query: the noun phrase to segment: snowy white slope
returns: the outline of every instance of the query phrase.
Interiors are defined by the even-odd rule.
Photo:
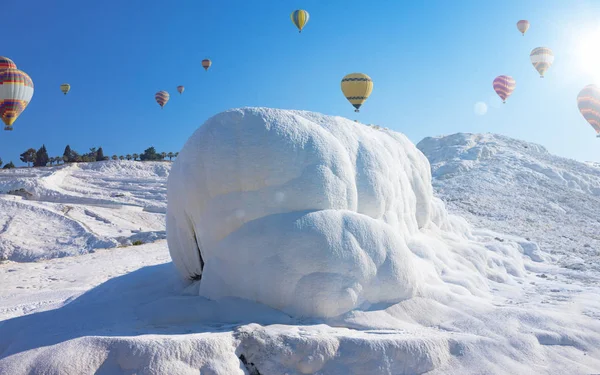
[[[171,163],[154,162],[108,161],[106,162],[75,164],[46,168],[26,168],[0,171],[0,260],[29,261],[87,253],[95,249],[115,247],[121,244],[127,245],[138,239],[147,242],[165,237],[164,213],[166,209],[166,181]]]
[[[213,188],[210,194],[189,195],[185,212],[194,215],[196,229],[215,228],[223,232],[207,234],[206,239],[231,230],[239,242],[228,240],[231,246],[206,258],[215,272],[237,255],[245,267],[234,269],[239,274],[222,274],[223,282],[246,278],[271,281],[283,271],[266,267],[268,256],[288,256],[287,273],[323,268],[345,275],[343,267],[359,284],[387,274],[378,270],[378,264],[394,261],[400,248],[404,258],[391,278],[413,271],[409,284],[395,284],[400,292],[413,291],[400,301],[360,305],[356,310],[324,318],[300,318],[260,303],[224,295],[222,286],[212,300],[198,295],[208,270],[197,283],[182,280],[169,259],[166,241],[31,263],[4,262],[0,267],[0,374],[52,373],[237,374],[308,374],[600,374],[600,285],[570,277],[578,271],[555,267],[531,241],[485,229],[473,229],[462,219],[448,214],[440,200],[433,197],[431,183],[415,184],[430,179],[428,162],[402,134],[360,126],[349,120],[305,112],[267,110],[272,139],[256,131],[266,123],[244,123],[254,117],[248,112],[239,121],[235,141],[243,149],[242,130],[250,130],[258,137],[257,148],[268,150],[279,147],[278,157],[253,159],[256,168],[276,163],[293,164],[280,178],[304,169],[293,194],[261,194],[278,181],[268,177],[279,169],[264,171],[259,182],[240,195],[237,187],[253,180],[253,174],[236,173],[241,164],[223,163],[206,185],[210,188],[229,186],[229,194]],[[348,208],[318,206],[298,221],[289,216],[240,229],[238,221],[252,214],[268,212],[284,201],[305,210],[311,199],[324,205],[336,196],[319,192],[345,183],[350,187],[339,203],[357,193]],[[117,170],[96,175],[91,172],[71,171],[75,185],[97,178],[122,180]],[[59,189],[63,199],[95,198],[79,188]],[[280,244],[263,239],[298,240],[289,242],[295,249],[306,238],[311,245],[293,253]],[[76,204],[81,215],[91,208],[98,215],[96,200]],[[133,183],[131,194],[138,198],[147,196],[146,185]],[[112,206],[103,204],[100,216],[116,223]],[[51,246],[41,231],[34,234],[41,251]],[[245,204],[243,212],[226,204],[232,196]],[[283,158],[313,146],[307,158]],[[215,157],[227,143],[220,140],[209,155]],[[296,131],[281,126],[291,120],[301,122]],[[31,177],[30,186],[41,186],[46,179]],[[23,201],[19,203],[51,206],[58,203]],[[380,280],[384,289],[395,283],[388,278]],[[208,204],[189,210],[201,197]],[[369,163],[362,177],[359,159]],[[193,273],[197,266],[191,253],[190,259],[189,268]],[[228,137],[217,126],[211,134]],[[113,233],[99,220],[96,227]],[[328,170],[350,178],[333,178]],[[201,216],[208,205],[214,215]],[[288,144],[277,138],[292,134]],[[329,292],[331,284],[314,286]],[[401,171],[391,162],[401,160]],[[100,199],[111,195],[100,189]],[[351,157],[358,148],[362,158]],[[315,192],[312,196],[304,194],[305,188]],[[363,289],[353,283],[358,296]],[[147,203],[160,208],[151,197]],[[596,274],[588,269],[588,281]],[[143,213],[139,200],[136,213]],[[217,119],[232,119],[222,113]],[[285,225],[292,230],[283,236]],[[190,181],[192,191],[197,180]]]
[[[545,252],[552,254],[563,266],[574,269],[591,268],[600,272],[600,170],[592,165],[552,155],[542,146],[498,135],[488,134],[459,134],[449,136],[424,138],[417,146],[428,158],[431,164],[434,188],[437,195],[445,201],[450,211],[459,214],[475,225],[528,238],[538,243]]]

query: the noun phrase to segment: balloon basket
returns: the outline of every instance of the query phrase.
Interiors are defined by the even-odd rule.
[[[357,109],[355,109],[354,112],[358,113],[360,111]]]
[[[6,131],[13,131],[13,130],[12,126],[7,126],[3,129]]]

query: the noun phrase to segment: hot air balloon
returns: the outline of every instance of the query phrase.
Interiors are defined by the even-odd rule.
[[[183,93],[185,89],[184,86],[180,85],[181,86],[177,86],[177,91],[181,94]]]
[[[493,82],[493,87],[495,91],[498,95],[503,101],[504,104],[507,98],[511,95],[514,90],[516,86],[516,81],[510,76],[502,75],[495,78]]]
[[[29,103],[34,93],[34,86],[30,77],[23,71],[16,69],[7,69],[0,72],[0,116],[6,126],[4,130],[11,130],[14,123],[18,117],[25,109]]]
[[[60,89],[63,93],[65,96],[70,90],[70,84],[66,83],[60,85]]]
[[[341,82],[341,88],[343,93],[349,102],[356,108],[354,112],[359,112],[359,109],[371,94],[373,87],[373,83],[370,77],[365,74],[359,73],[353,73],[345,76]]]
[[[522,34],[524,36],[530,26],[530,25],[529,21],[525,20],[521,20],[517,22],[517,27],[518,29]]]
[[[545,73],[549,68],[552,64],[554,60],[554,56],[552,50],[546,47],[538,47],[533,49],[530,55],[531,62],[536,70],[540,73],[540,77],[543,78]]]
[[[577,102],[579,110],[588,123],[591,125],[596,132],[598,137],[600,137],[600,88],[597,86],[592,84],[584,87],[579,93],[577,97]]]
[[[160,105],[161,109],[164,107],[164,106],[168,101],[170,97],[169,93],[165,91],[160,91],[155,94],[155,98],[156,102]]]
[[[299,29],[300,34],[302,30],[304,26],[305,26],[309,19],[309,14],[307,11],[303,10],[295,10],[290,14],[291,19],[295,26]]]
[[[206,59],[202,60],[202,65],[206,71],[209,69],[212,64],[211,60],[209,59]]]
[[[15,63],[10,59],[9,58],[0,56],[0,71],[6,70],[9,69],[17,69],[17,67]]]

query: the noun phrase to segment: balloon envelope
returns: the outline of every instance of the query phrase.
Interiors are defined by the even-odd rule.
[[[597,134],[600,134],[600,88],[597,86],[592,84],[584,87],[579,93],[577,97],[577,103],[580,112],[586,120],[593,128]]]
[[[308,21],[309,19],[309,14],[307,11],[303,10],[296,10],[291,13],[290,17],[295,26],[299,29],[300,33]]]
[[[63,93],[65,96],[70,90],[70,84],[66,83],[62,84],[61,83],[60,89]]]
[[[211,60],[209,59],[206,59],[202,60],[202,65],[206,71],[209,69],[212,64]]]
[[[160,91],[155,94],[155,99],[156,101],[160,106],[162,109],[164,106],[168,101],[170,97],[169,93],[165,91]]]
[[[510,76],[502,75],[495,78],[493,82],[493,87],[495,91],[501,99],[505,102],[507,98],[511,95],[514,90],[516,86],[516,81]]]
[[[543,78],[545,73],[549,68],[552,64],[554,60],[554,56],[553,52],[550,48],[544,47],[538,47],[533,49],[530,55],[531,62],[536,70],[540,73],[540,77]]]
[[[525,20],[521,20],[517,22],[517,28],[524,36],[530,25],[529,21]]]
[[[355,112],[359,112],[359,109],[371,94],[373,87],[373,83],[371,79],[368,75],[361,73],[353,73],[345,76],[341,82],[341,89],[347,100],[356,108]]]
[[[34,86],[30,77],[24,72],[17,69],[7,69],[0,72],[0,116],[6,126],[5,130],[11,130],[14,123],[19,116],[25,109],[29,103],[34,93]]]
[[[177,91],[181,94],[183,93],[185,89],[184,86],[180,86],[182,85],[178,86],[177,87]]]
[[[15,63],[10,59],[9,58],[0,56],[0,71],[6,70],[9,69],[17,69],[17,67]]]

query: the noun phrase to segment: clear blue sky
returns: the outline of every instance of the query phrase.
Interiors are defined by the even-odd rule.
[[[576,159],[600,161],[600,140],[578,112],[575,98],[582,87],[600,78],[600,34],[600,1],[554,0],[516,1],[417,1],[297,0],[213,1],[195,0],[171,2],[150,0],[64,1],[19,0],[2,4],[2,38],[0,54],[12,60],[34,80],[35,92],[30,105],[15,124],[14,132],[0,132],[0,158],[17,162],[19,154],[27,148],[46,145],[51,156],[61,155],[66,144],[80,152],[102,145],[106,155],[139,153],[152,144],[159,151],[179,151],[191,133],[212,115],[232,107],[262,106],[315,111],[381,125],[405,133],[415,144],[426,136],[464,132],[492,132],[540,143],[554,153]],[[351,72],[364,72],[374,79],[374,91],[358,116],[339,90],[341,77]],[[552,48],[557,59],[542,80],[529,62],[529,52],[538,45]],[[491,88],[493,79],[500,74],[512,75],[517,81],[516,90],[504,106]],[[300,35],[292,24],[288,15],[298,7],[310,12],[310,21]],[[154,93],[166,89],[172,97],[162,111],[154,100]],[[516,21],[527,18],[532,24],[525,38],[516,30]],[[474,110],[476,102],[487,103],[487,114],[478,116]],[[58,88],[63,81],[72,84],[71,92],[64,97]],[[199,64],[207,56],[214,62],[208,73]],[[175,86],[184,84],[187,90],[180,97]],[[583,39],[591,48],[580,47]]]

